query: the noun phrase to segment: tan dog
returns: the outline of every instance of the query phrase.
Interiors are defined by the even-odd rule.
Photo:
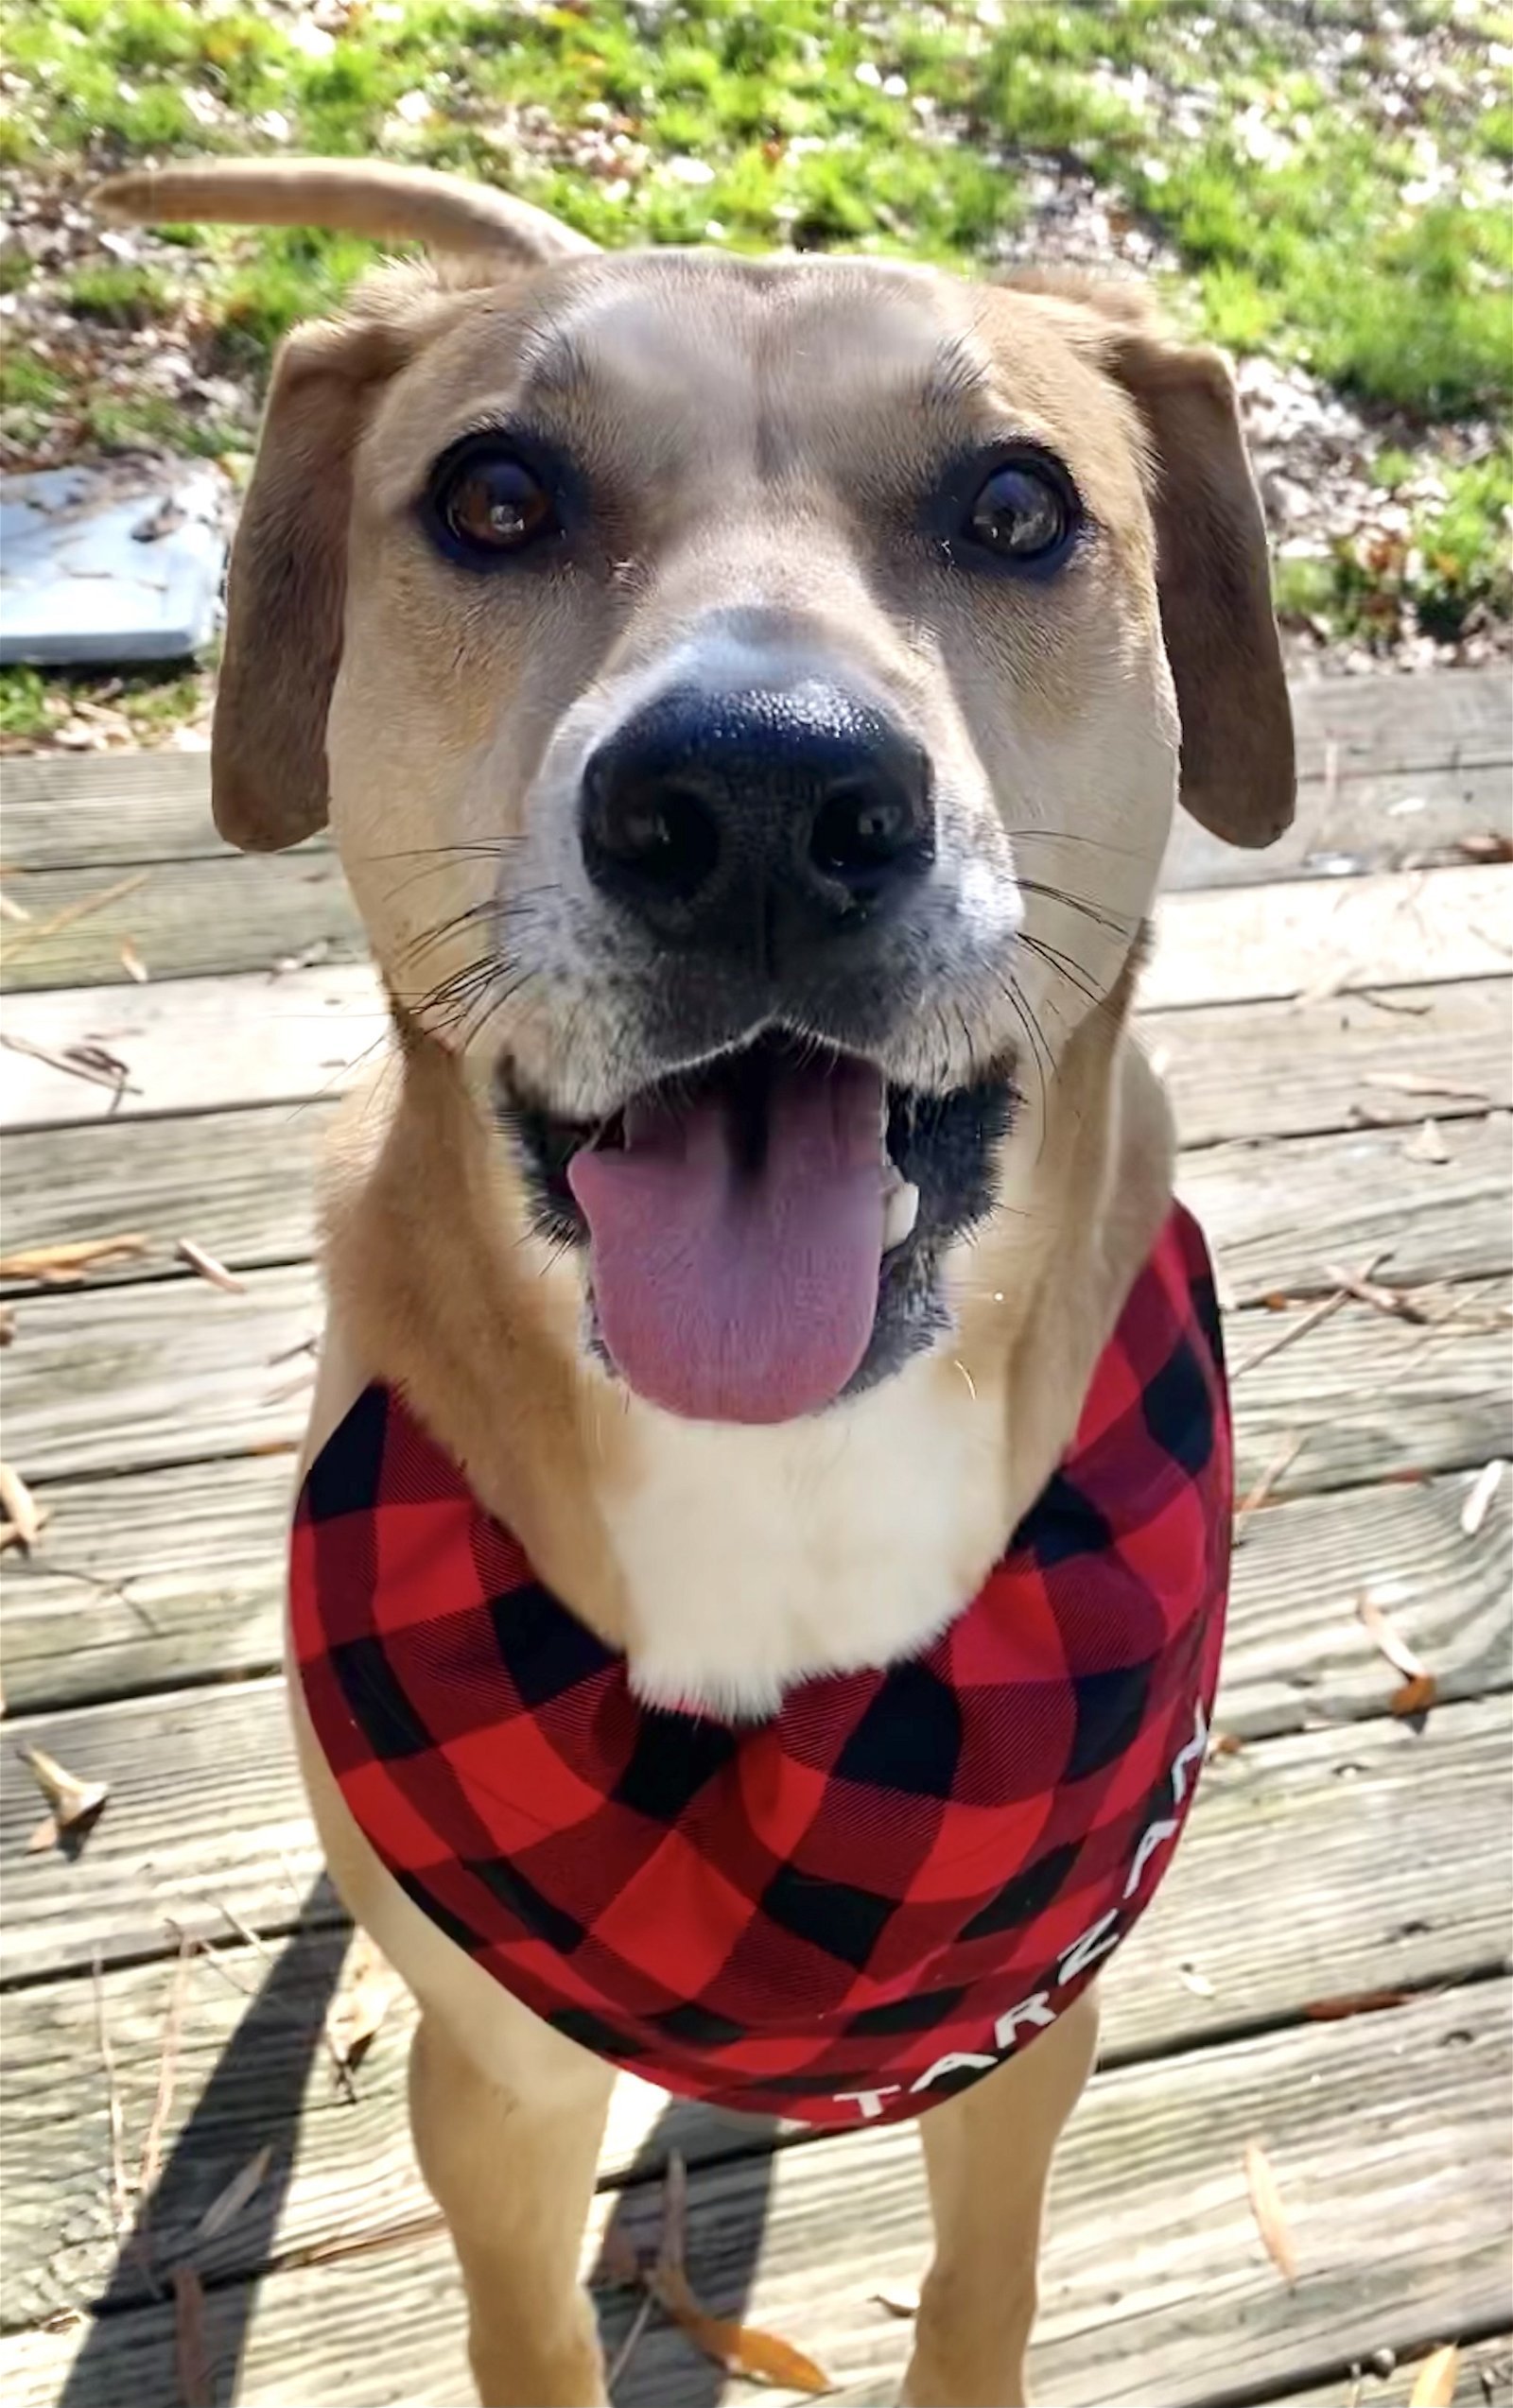
[[[969,1601],[1069,1445],[1094,1364],[1168,1208],[1172,1144],[1164,1100],[1124,1025],[1174,798],[1233,842],[1266,844],[1291,817],[1293,750],[1259,514],[1223,362],[1162,339],[1131,295],[1029,279],[993,288],[869,258],[748,260],[710,251],[604,256],[549,217],[490,191],[363,164],[281,161],[191,166],[117,180],[106,203],[135,217],[309,222],[425,241],[442,264],[389,270],[283,349],[235,553],[213,761],[217,823],[237,845],[283,847],[330,822],[393,1004],[393,1065],[346,1118],[326,1197],[327,1326],[307,1464],[373,1379],[398,1390],[576,1618],[625,1657],[641,1695],[760,1718],[804,1679],[909,1655]],[[404,1894],[357,1828],[293,1682],[304,1769],[334,1876],[424,2007],[411,2072],[415,2145],[462,2261],[477,2383],[490,2407],[602,2399],[600,2355],[576,2269],[613,2072],[521,2006]],[[922,2120],[936,2233],[906,2394],[930,2405],[1019,2399],[1049,2157],[1094,2052],[1091,1990],[1029,2050]],[[769,1117],[768,1221],[738,1248],[700,1219],[709,1194],[643,1135],[681,1092],[697,1131]],[[785,1165],[780,1111],[805,1112],[850,1063],[837,1115],[884,1104],[892,1166]],[[619,1169],[599,1144],[632,1107]],[[585,1312],[584,1213],[592,1233],[594,1313]],[[805,1298],[789,1295],[801,1222]]]

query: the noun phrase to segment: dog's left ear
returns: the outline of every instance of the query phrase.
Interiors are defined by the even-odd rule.
[[[1208,830],[1242,847],[1264,847],[1285,831],[1295,813],[1295,752],[1291,712],[1271,599],[1267,546],[1260,500],[1242,440],[1234,385],[1223,356],[1209,348],[1179,348],[1137,326],[1116,331],[1105,364],[1129,393],[1145,425],[1154,471],[1158,596],[1163,635],[1175,687],[1181,728],[1180,801]]]
[[[1139,415],[1150,462],[1162,632],[1175,687],[1181,728],[1180,800],[1206,829],[1242,847],[1263,848],[1287,829],[1295,812],[1295,759],[1291,714],[1271,597],[1263,516],[1241,434],[1234,385],[1225,359],[1215,349],[1177,345],[1161,335],[1151,302],[1141,286],[1084,277],[1074,272],[1021,270],[1006,281],[1053,309],[1065,333],[1125,390]]]

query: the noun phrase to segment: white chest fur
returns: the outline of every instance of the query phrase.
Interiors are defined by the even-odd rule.
[[[804,1676],[881,1663],[923,1644],[965,1602],[1004,1537],[1004,1441],[1001,1400],[976,1397],[955,1366],[928,1357],[871,1393],[819,1418],[767,1429],[685,1423],[632,1401],[629,1459],[635,1473],[601,1499],[609,1537],[626,1585],[630,1668],[635,1688],[649,1699],[701,1704],[722,1715],[764,1715]]]

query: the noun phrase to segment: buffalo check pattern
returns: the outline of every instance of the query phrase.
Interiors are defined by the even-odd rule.
[[[1193,1793],[1216,1680],[1228,1571],[1232,1453],[1213,1281],[1202,1233],[1177,1207],[1137,1281],[1097,1369],[1071,1450],[976,1596],[923,1654],[887,1668],[809,1680],[768,1722],[740,1724],[640,1703],[624,1663],[541,1585],[512,1533],[477,1504],[458,1465],[426,1437],[395,1392],[374,1385],[361,1396],[307,1474],[291,1538],[295,1651],[314,1726],[356,1822],[409,1896],[442,1930],[544,2019],[593,2051],[674,2091],[825,2125],[908,2115],[979,2078],[1068,2006],[1150,1899]]]

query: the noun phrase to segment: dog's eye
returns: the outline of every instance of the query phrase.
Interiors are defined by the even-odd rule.
[[[560,530],[555,501],[538,475],[514,451],[496,443],[474,443],[443,458],[432,476],[426,497],[430,520],[450,553],[470,565],[488,566]]]
[[[971,541],[1004,561],[1050,566],[1067,551],[1077,529],[1077,502],[1070,483],[1048,461],[1031,454],[1003,462],[983,482],[969,509],[965,530]]]

